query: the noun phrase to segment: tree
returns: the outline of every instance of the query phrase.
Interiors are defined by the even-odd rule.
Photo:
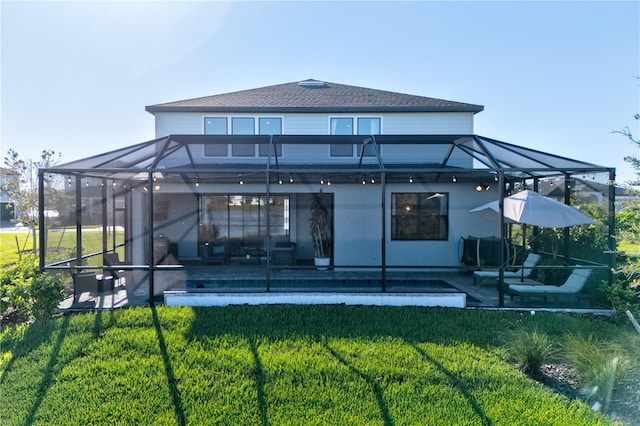
[[[615,131],[612,133],[618,133],[623,135],[627,137],[630,142],[637,147],[640,148],[640,139],[639,139],[633,135],[629,127],[628,126],[619,131]],[[640,157],[633,155],[629,155],[623,159],[632,166],[636,170],[636,174],[640,179]],[[632,117],[636,120],[640,122],[640,113],[637,113]],[[640,76],[635,77],[640,80]]]
[[[16,216],[15,221],[27,226],[31,231],[35,231],[39,221],[38,212],[38,169],[52,167],[59,163],[62,158],[61,154],[51,150],[43,150],[38,161],[34,161],[28,158],[23,158],[14,149],[9,149],[4,160],[4,167],[1,171],[3,178],[3,188],[11,200],[7,207],[14,209]],[[45,180],[45,194],[50,194],[56,191],[53,180]],[[35,240],[35,232],[33,232],[34,252],[36,247]]]

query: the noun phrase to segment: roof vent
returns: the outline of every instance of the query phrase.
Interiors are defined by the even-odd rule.
[[[307,80],[301,81],[297,84],[301,87],[312,88],[319,88],[326,87],[326,86],[325,82],[311,79]]]

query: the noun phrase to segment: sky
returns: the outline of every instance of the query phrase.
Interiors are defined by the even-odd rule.
[[[54,149],[67,162],[154,139],[154,119],[144,106],[315,78],[324,81],[483,105],[485,110],[475,116],[475,134],[616,169],[618,184],[635,179],[634,170],[623,160],[626,155],[640,156],[640,149],[616,132],[628,127],[636,137],[640,134],[640,121],[632,118],[640,109],[640,1],[611,2],[435,1],[276,2],[160,1],[128,2],[41,2],[0,0],[0,130],[2,158],[12,148],[24,157],[36,160],[44,149]]]

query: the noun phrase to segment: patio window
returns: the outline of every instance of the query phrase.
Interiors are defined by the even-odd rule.
[[[330,135],[353,135],[353,118],[331,118],[330,123]],[[353,157],[353,144],[331,144],[330,151],[330,155],[333,157]]]
[[[208,135],[227,135],[227,117],[205,117],[204,122],[204,133]],[[204,148],[205,156],[228,156],[228,144],[206,144]]]
[[[267,210],[266,195],[232,195],[210,195],[202,196],[200,200],[200,243],[209,242],[219,239],[241,240],[245,241],[262,239],[266,238],[268,229],[272,237],[280,239],[288,239],[290,227],[289,214],[289,196],[283,195],[273,195],[269,198],[270,210],[270,225],[267,224]]]
[[[438,193],[392,193],[392,202],[391,233],[392,240],[447,240],[448,236],[448,194]]]
[[[259,118],[259,135],[278,135],[282,134],[282,118],[272,118],[266,117],[264,118]],[[269,145],[263,144],[259,144],[259,155],[263,157],[268,156],[269,152]],[[274,144],[275,151],[275,155],[281,158],[281,144]]]

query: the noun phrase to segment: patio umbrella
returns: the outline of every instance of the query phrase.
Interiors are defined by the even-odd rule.
[[[551,228],[566,227],[584,224],[590,224],[599,225],[598,223],[578,210],[574,208],[539,194],[536,191],[526,190],[505,198],[504,201],[504,217],[518,223]],[[499,212],[499,201],[496,200],[471,210],[469,212],[479,212],[487,210],[491,210]]]

